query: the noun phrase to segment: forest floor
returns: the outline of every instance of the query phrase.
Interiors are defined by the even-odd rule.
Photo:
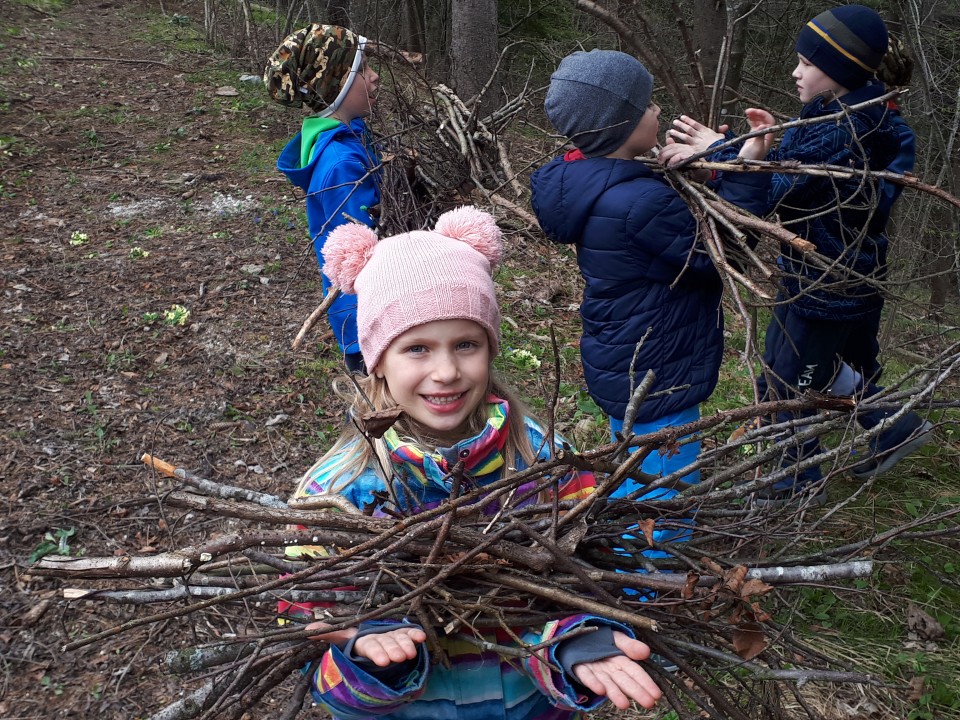
[[[63,604],[59,582],[24,579],[18,566],[51,536],[68,544],[70,554],[123,555],[177,547],[220,529],[221,523],[186,514],[171,517],[160,510],[156,499],[168,486],[138,462],[144,451],[215,480],[285,497],[339,425],[342,411],[317,375],[335,369],[338,359],[329,337],[291,351],[291,341],[319,300],[319,274],[301,219],[303,201],[272,165],[281,146],[299,130],[300,113],[266,103],[261,80],[241,81],[244,65],[216,55],[152,3],[82,0],[44,11],[5,1],[0,52],[3,134],[17,137],[2,161],[0,214],[3,218],[0,407],[3,447],[0,457],[0,564],[2,568],[0,718],[145,717],[177,698],[185,685],[159,668],[157,655],[206,631],[175,622],[124,635],[67,655],[59,649],[69,639],[116,625],[131,616],[128,608],[95,603]],[[183,325],[165,316],[177,304],[190,312]]]
[[[162,511],[157,497],[172,486],[138,462],[145,452],[216,481],[287,497],[300,476],[336,437],[344,407],[329,391],[341,358],[323,321],[298,351],[290,344],[320,299],[319,273],[305,227],[303,198],[273,166],[282,146],[299,130],[302,114],[270,103],[259,77],[249,78],[244,62],[213,53],[202,41],[202,3],[166,3],[166,17],[155,3],[81,0],[68,3],[5,3],[0,30],[0,144],[0,215],[3,219],[0,369],[0,573],[0,718],[145,717],[180,696],[187,684],[160,671],[158,655],[209,635],[210,630],[174,620],[64,655],[60,649],[68,640],[111,627],[132,616],[130,608],[97,603],[64,603],[62,582],[24,577],[22,565],[51,541],[70,555],[122,556],[175,548],[230,527],[226,522]],[[578,322],[573,294],[561,309],[573,328]],[[201,31],[177,22],[191,12]],[[190,312],[181,325],[176,305]]]
[[[113,636],[95,645],[64,654],[62,646],[73,639],[116,626],[138,612],[126,606],[62,600],[67,583],[29,576],[26,564],[53,544],[61,554],[119,557],[173,549],[235,526],[187,512],[172,514],[157,501],[173,484],[147,470],[138,459],[146,452],[207,478],[286,497],[301,474],[335,438],[343,412],[329,385],[340,361],[329,333],[314,333],[298,351],[290,343],[319,300],[319,277],[303,219],[303,199],[273,167],[281,147],[299,130],[300,114],[267,102],[262,85],[242,63],[207,50],[197,32],[198,4],[166,3],[166,16],[155,3],[110,0],[22,3],[6,0],[0,28],[0,201],[3,305],[0,314],[0,587],[0,718],[147,717],[196,685],[164,672],[159,659],[165,651],[218,636],[225,628],[174,619]],[[560,328],[562,357],[576,358],[578,276],[572,257],[520,241],[508,244],[509,291],[504,294],[505,315],[523,322],[523,333],[547,343],[546,314]],[[565,387],[574,390],[563,414],[569,431],[590,432],[591,414],[574,361],[564,365]],[[269,698],[258,717],[275,716],[290,688]],[[536,373],[527,373],[523,391],[543,397]],[[238,636],[265,629],[252,618],[249,625],[228,628]],[[508,355],[507,368],[524,369],[524,357]],[[843,717],[882,718],[869,709]]]

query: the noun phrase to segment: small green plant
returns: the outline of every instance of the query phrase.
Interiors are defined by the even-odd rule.
[[[580,389],[577,393],[576,398],[576,408],[575,419],[582,419],[585,417],[590,417],[601,423],[604,419],[604,414],[602,410],[592,398],[584,389]]]
[[[136,356],[128,349],[115,353],[108,353],[106,365],[109,369],[114,370],[128,368],[134,365],[136,361]]]
[[[42,687],[47,690],[52,690],[53,693],[58,696],[63,694],[64,690],[64,686],[62,682],[54,682],[49,675],[43,675],[40,681]]]
[[[159,320],[159,313],[153,312],[144,312],[141,316],[142,321],[146,325],[151,325]]]
[[[80,231],[73,231],[69,240],[69,244],[72,246],[80,246],[84,244],[89,240],[89,236],[85,233]]]
[[[191,314],[189,310],[183,306],[178,304],[173,304],[169,310],[164,311],[163,316],[164,325],[173,326],[182,326],[186,324]]]
[[[76,532],[76,528],[56,528],[52,531],[48,531],[44,536],[43,541],[34,548],[29,558],[30,562],[35,562],[47,555],[53,553],[64,556],[69,556],[71,552],[71,548],[69,542]]]
[[[132,260],[143,259],[149,257],[151,251],[147,251],[138,246],[135,246],[129,250],[129,258]]]
[[[96,417],[98,413],[98,409],[96,404],[93,399],[93,392],[88,390],[84,393],[83,398],[84,405],[82,409],[93,417]]]
[[[535,354],[528,350],[520,348],[509,348],[504,353],[504,360],[512,367],[515,372],[522,373],[529,373],[538,370],[541,366],[541,361]]]
[[[119,446],[120,442],[119,438],[107,438],[107,426],[99,423],[94,427],[94,432],[101,452],[108,453],[113,449]]]

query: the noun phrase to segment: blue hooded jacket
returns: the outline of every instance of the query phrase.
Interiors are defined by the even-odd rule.
[[[374,226],[375,222],[367,211],[380,203],[379,175],[375,170],[378,160],[371,148],[365,143],[366,127],[362,119],[356,119],[348,126],[338,122],[335,126],[317,134],[312,148],[302,148],[303,133],[298,133],[287,145],[277,160],[277,167],[292,183],[306,192],[306,208],[309,230],[319,264],[323,266],[322,249],[330,230],[349,221],[343,215]],[[341,294],[328,311],[329,323],[344,354],[360,352],[357,335],[355,295]],[[323,293],[326,294],[331,284],[326,274],[322,274]],[[309,158],[305,165],[304,156]]]
[[[686,203],[664,178],[639,161],[606,158],[572,159],[558,157],[536,171],[531,179],[533,209],[544,232],[554,242],[574,245],[585,286],[581,309],[582,322],[581,355],[588,391],[600,407],[611,416],[623,420],[630,394],[629,372],[632,359],[637,386],[649,368],[657,374],[653,392],[678,388],[672,392],[648,398],[641,406],[635,421],[649,422],[698,404],[710,395],[716,384],[723,351],[722,284],[713,262],[697,240],[697,223]],[[716,181],[717,191],[726,199],[752,212],[764,209],[770,177],[757,173],[730,173]],[[635,348],[650,328],[650,334]]]

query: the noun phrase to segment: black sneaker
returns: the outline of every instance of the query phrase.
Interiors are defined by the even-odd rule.
[[[932,440],[933,436],[934,425],[928,421],[924,421],[904,438],[904,431],[896,425],[880,434],[871,443],[871,453],[865,460],[850,468],[850,472],[856,479],[864,481],[882,474],[888,471],[901,460]]]

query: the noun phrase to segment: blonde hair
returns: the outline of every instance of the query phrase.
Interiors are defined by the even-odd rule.
[[[325,474],[337,476],[337,481],[325,491],[331,494],[340,492],[361,475],[366,469],[373,468],[387,484],[391,475],[390,454],[382,438],[372,438],[364,435],[355,419],[374,411],[381,411],[397,407],[385,380],[372,374],[361,378],[338,378],[334,383],[334,392],[349,405],[347,422],[339,440],[304,474],[293,497],[301,497],[315,472],[322,467]],[[539,449],[533,447],[526,429],[525,418],[531,416],[527,407],[519,398],[495,373],[491,366],[487,392],[508,402],[507,440],[502,452],[505,460],[504,477],[517,472],[513,465],[519,456],[527,467],[537,462]],[[432,452],[441,446],[429,429],[404,415],[393,426],[400,436],[416,444],[425,452]],[[480,402],[471,415],[464,439],[480,433],[487,422],[486,402]],[[552,438],[546,438],[544,442],[552,449]]]

